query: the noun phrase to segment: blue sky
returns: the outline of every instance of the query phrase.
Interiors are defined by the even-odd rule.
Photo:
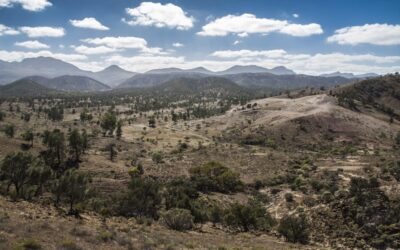
[[[288,67],[299,73],[316,74],[338,71],[360,73],[372,72],[381,73],[400,71],[400,1],[315,1],[308,0],[296,1],[192,0],[146,2],[131,0],[0,0],[0,60],[9,61],[19,61],[27,57],[50,56],[72,63],[83,69],[96,71],[112,64],[116,64],[128,70],[142,72],[155,68],[174,67],[189,68],[203,66],[212,70],[221,70],[236,64],[246,65],[253,64],[270,68],[281,65]]]

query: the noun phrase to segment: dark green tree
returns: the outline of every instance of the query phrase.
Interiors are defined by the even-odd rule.
[[[299,214],[301,215],[288,215],[283,217],[280,221],[278,228],[278,232],[285,237],[287,241],[295,243],[300,243],[304,244],[308,243],[309,239],[309,226],[307,222],[304,214]]]
[[[111,111],[108,111],[101,119],[100,125],[106,135],[107,131],[109,135],[112,136],[116,127],[117,123],[117,118],[115,112]]]
[[[57,180],[55,182],[53,186],[53,193],[55,197],[55,202],[58,206],[59,201],[64,199],[69,206],[69,215],[77,214],[77,210],[74,210],[74,205],[79,202],[84,201],[87,196],[89,187],[88,186],[90,179],[88,175],[77,170],[73,169],[68,169],[70,170],[65,171],[61,177]]]
[[[30,142],[30,146],[33,147],[34,138],[34,134],[32,130],[26,130],[21,136],[25,141]]]
[[[5,126],[3,130],[6,135],[11,138],[13,138],[15,134],[15,126],[11,124],[9,124]]]
[[[12,184],[15,188],[16,196],[18,197],[22,197],[24,193],[25,186],[29,183],[30,179],[29,169],[33,166],[36,162],[34,158],[31,154],[27,153],[17,152],[19,153],[13,153],[6,156],[2,162],[0,171],[2,178],[8,182],[7,187],[7,192]]]

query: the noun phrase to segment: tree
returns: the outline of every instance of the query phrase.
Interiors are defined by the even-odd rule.
[[[309,227],[304,214],[301,214],[297,216],[295,215],[291,215],[283,217],[280,221],[278,228],[278,232],[283,235],[286,239],[287,241],[295,243],[298,242],[304,244],[308,242],[309,238],[309,234],[308,227]]]
[[[88,184],[90,180],[89,176],[84,173],[78,171],[74,169],[69,169],[56,181],[53,187],[53,193],[56,197],[55,199],[57,205],[60,200],[64,198],[69,205],[69,210],[68,214],[71,215],[79,213],[74,209],[74,205],[79,202],[83,201],[86,197],[88,192]]]
[[[81,111],[80,118],[81,122],[90,121],[93,119],[93,115],[87,112],[89,111],[85,108],[82,112]]]
[[[82,140],[82,148],[84,154],[85,152],[89,147],[89,138],[87,133],[85,129],[83,129],[81,134]]]
[[[0,121],[3,121],[6,116],[6,114],[4,112],[0,111]]]
[[[111,111],[109,111],[101,118],[101,122],[100,125],[104,131],[105,135],[108,132],[109,135],[112,136],[116,127],[117,123],[117,118],[115,112]]]
[[[80,160],[80,155],[82,154],[83,150],[83,139],[78,129],[73,129],[69,135],[68,139],[69,143],[69,147],[75,158],[75,162],[79,162]]]
[[[230,192],[239,190],[243,187],[243,183],[241,182],[239,174],[232,171],[228,168],[217,162],[210,162],[204,165],[192,168],[189,171],[191,179],[196,186],[198,190],[205,192],[213,191],[224,192]]]
[[[1,165],[1,175],[4,179],[8,181],[7,191],[9,190],[10,184],[14,186],[17,197],[21,197],[24,193],[24,188],[29,182],[29,169],[36,163],[32,155],[27,153],[17,152],[19,153],[13,153],[6,156]]]
[[[395,140],[396,144],[400,146],[400,131],[399,131],[396,136]]]
[[[151,128],[155,128],[156,126],[156,121],[154,117],[152,117],[154,116],[150,117],[148,121],[150,129]]]
[[[32,185],[36,186],[36,190],[34,194],[34,196],[38,196],[42,191],[43,187],[47,181],[51,178],[52,172],[49,166],[46,165],[41,162],[38,163],[40,164],[33,164],[33,165],[29,170],[29,184]]]
[[[64,161],[65,157],[65,138],[64,133],[57,129],[56,129],[51,132],[49,131],[45,131],[43,137],[43,144],[45,144],[48,148],[44,155],[46,163],[54,169],[55,169],[59,168]]]
[[[27,130],[21,135],[24,140],[28,142],[30,142],[30,147],[33,147],[34,135],[33,131],[31,130]]]
[[[121,199],[118,207],[118,211],[120,215],[127,216],[146,216],[156,218],[158,208],[161,203],[160,184],[156,181],[150,178],[142,177],[136,177],[132,178],[128,188],[129,189],[126,195]]]
[[[119,120],[117,123],[116,135],[118,140],[121,138],[122,134],[122,120]]]
[[[110,161],[113,161],[114,160],[118,153],[115,148],[116,147],[115,143],[111,143],[106,146],[106,150],[110,153],[109,154]]]
[[[4,132],[8,137],[13,138],[15,133],[15,126],[10,124],[9,124],[5,126],[4,131]]]
[[[62,121],[64,117],[64,111],[62,107],[53,107],[48,110],[47,111],[48,118],[53,121]]]
[[[223,220],[225,224],[232,228],[233,230],[246,231],[252,230],[267,231],[275,224],[275,221],[262,205],[258,201],[251,200],[246,204],[234,203],[226,210],[224,212]]]

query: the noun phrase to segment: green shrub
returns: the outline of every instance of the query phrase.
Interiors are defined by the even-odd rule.
[[[300,243],[305,244],[308,242],[309,238],[308,224],[304,215],[302,214],[298,216],[294,215],[292,215],[286,216],[281,219],[278,228],[278,232],[285,237],[287,241],[295,243],[299,242]]]
[[[30,238],[31,239],[26,239],[24,240],[13,249],[15,250],[38,250],[42,249],[41,245],[34,239]]]
[[[64,240],[60,245],[60,249],[63,250],[79,250],[81,249],[74,241],[70,240]]]
[[[230,207],[224,211],[223,221],[225,225],[236,231],[248,231],[252,230],[263,231],[269,231],[275,223],[275,221],[262,205],[258,202],[252,200],[245,204],[234,203]]]
[[[174,208],[163,213],[162,216],[163,221],[166,225],[169,228],[174,230],[181,231],[189,230],[193,228],[193,216],[192,216],[190,211],[186,209]]]
[[[286,202],[293,202],[294,201],[294,197],[292,193],[285,193],[284,197],[285,197]]]
[[[101,231],[98,236],[98,238],[104,242],[106,242],[112,240],[114,238],[114,234],[112,232],[106,231]]]
[[[146,216],[156,218],[158,208],[161,202],[160,187],[159,182],[154,180],[150,178],[132,178],[128,188],[128,192],[119,199],[119,203],[117,206],[117,214],[125,216]]]
[[[189,170],[191,177],[191,179],[196,186],[199,191],[206,192],[214,191],[221,192],[233,192],[241,190],[243,188],[243,184],[240,179],[238,173],[233,172],[229,169],[221,164],[217,162],[210,162],[202,166],[195,167]]]

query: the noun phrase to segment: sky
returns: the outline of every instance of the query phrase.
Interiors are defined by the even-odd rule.
[[[268,68],[284,66],[300,73],[316,75],[338,71],[342,72],[365,73],[372,72],[381,74],[400,71],[400,1],[396,0],[351,0],[320,1],[314,0],[182,0],[160,1],[153,2],[128,0],[0,0],[0,60],[11,62],[39,56],[47,56],[66,61],[86,70],[97,71],[114,64],[131,71],[142,72],[158,68],[176,67],[188,69],[201,66],[214,71],[224,70],[234,65],[256,65]]]

